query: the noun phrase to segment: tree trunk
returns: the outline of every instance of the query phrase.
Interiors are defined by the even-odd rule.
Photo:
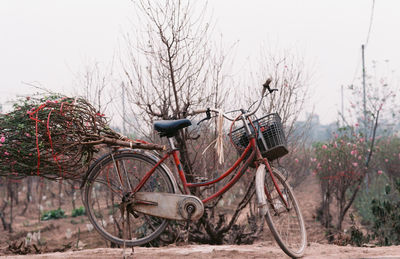
[[[9,197],[10,211],[10,219],[8,227],[9,234],[13,232],[12,226],[13,220],[13,209],[14,197],[14,193],[12,188],[12,184],[9,180],[8,185],[8,193]]]
[[[58,197],[58,209],[61,209],[62,201],[62,181],[59,181]]]
[[[321,221],[322,225],[326,228],[329,228],[331,224],[330,206],[331,200],[331,195],[329,190],[326,190],[323,194],[322,202],[321,207]]]
[[[32,177],[27,177],[27,189],[26,193],[25,206],[22,212],[21,211],[21,216],[25,215],[25,214],[28,209],[30,202],[32,202],[32,198],[31,194],[32,192]]]

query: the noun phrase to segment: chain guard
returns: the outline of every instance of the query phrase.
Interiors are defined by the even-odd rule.
[[[137,192],[132,197],[130,202],[134,211],[142,213],[153,216],[174,220],[189,220],[195,221],[201,218],[204,212],[204,206],[201,200],[195,196],[189,195],[185,195],[168,193],[146,192]],[[190,212],[188,210],[190,208],[194,210]]]

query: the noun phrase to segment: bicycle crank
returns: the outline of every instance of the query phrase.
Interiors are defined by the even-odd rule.
[[[130,202],[134,206],[132,206],[134,211],[158,217],[174,220],[190,220],[195,221],[201,218],[204,212],[204,206],[201,200],[195,196],[190,195],[186,195],[166,193],[142,192],[138,192],[133,195]]]

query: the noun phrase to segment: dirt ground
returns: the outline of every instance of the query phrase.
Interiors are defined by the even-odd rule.
[[[142,259],[159,258],[188,258],[192,259],[219,258],[228,258],[232,259],[247,258],[288,258],[272,239],[271,234],[267,228],[257,243],[251,245],[224,245],[220,246],[200,245],[172,246],[156,248],[135,247],[133,254],[131,249],[119,249],[105,248],[107,244],[95,231],[88,228],[89,224],[87,217],[83,215],[75,218],[68,217],[63,219],[37,222],[38,215],[35,208],[31,207],[24,217],[16,213],[14,225],[16,231],[12,235],[0,229],[0,258],[125,258],[138,258]],[[306,224],[308,243],[304,258],[400,258],[400,246],[384,247],[363,247],[339,246],[328,244],[324,231],[316,218],[316,209],[318,205],[319,186],[315,178],[311,177],[296,189],[295,193],[301,207]],[[43,252],[50,251],[63,251],[37,255],[31,254],[23,256],[14,255],[9,252],[8,246],[14,242],[21,242],[28,233],[36,233],[41,230],[41,239],[45,241],[44,245],[40,247]],[[68,214],[72,209],[67,203],[63,205]],[[348,218],[344,223],[344,229],[348,228],[350,224]],[[55,205],[49,204],[49,209]],[[67,232],[71,233],[67,238]]]
[[[37,255],[15,256],[6,256],[2,258],[32,258],[36,259],[41,258],[83,258],[87,259],[94,258],[125,258],[138,258],[142,259],[163,258],[169,259],[176,258],[184,258],[197,259],[214,258],[212,259],[225,258],[235,259],[244,258],[289,258],[278,247],[270,243],[263,242],[253,245],[229,245],[217,246],[203,245],[181,246],[183,247],[172,246],[160,248],[152,248],[136,247],[132,253],[132,249],[119,249],[101,248],[76,251],[69,251],[62,253],[53,253]],[[361,247],[339,246],[323,244],[311,243],[306,250],[304,258],[400,258],[400,246],[367,248]]]

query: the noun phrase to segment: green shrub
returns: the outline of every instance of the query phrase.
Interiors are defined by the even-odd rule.
[[[362,231],[357,227],[354,219],[354,215],[351,213],[350,212],[350,217],[352,225],[350,228],[350,244],[360,247],[365,243],[368,243],[370,240],[370,235],[364,235]]]
[[[48,220],[55,219],[66,218],[65,212],[60,208],[60,209],[53,210],[42,213],[44,214],[41,216],[41,220],[45,221]]]
[[[357,211],[357,215],[361,216],[361,224],[367,227],[371,227],[375,218],[372,212],[371,207],[371,200],[380,200],[384,199],[385,195],[385,186],[390,185],[390,180],[386,173],[380,175],[376,174],[369,174],[369,179],[368,177],[369,182],[368,186],[363,185],[356,198],[354,202],[354,206]]]
[[[76,209],[72,210],[72,212],[71,216],[73,217],[82,216],[80,215],[85,215],[86,211],[85,213],[85,208],[82,206]]]
[[[393,194],[394,194],[398,197],[400,193],[400,180],[397,180],[394,186],[397,192],[397,193],[393,193],[391,188],[388,184],[385,189],[385,196],[382,200],[373,199],[371,203],[371,209],[373,216],[372,237],[378,241],[377,244],[382,246],[399,245],[400,243],[400,201],[397,199],[393,199]]]

